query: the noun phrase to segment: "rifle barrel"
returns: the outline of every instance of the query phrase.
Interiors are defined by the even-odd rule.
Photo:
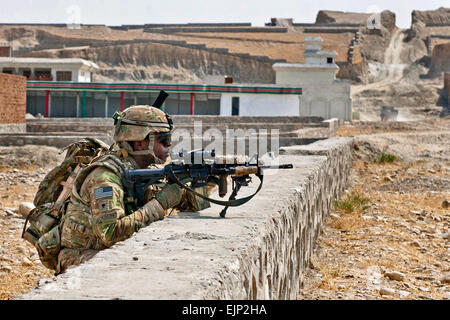
[[[280,165],[264,166],[259,167],[262,169],[289,169],[293,168],[293,165],[291,164],[284,164]]]

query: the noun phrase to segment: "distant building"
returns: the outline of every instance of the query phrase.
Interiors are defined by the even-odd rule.
[[[350,82],[343,80],[336,80],[335,75],[339,68],[335,63],[336,51],[321,51],[322,38],[308,36],[305,40],[306,48],[304,55],[307,62],[303,64],[289,63],[277,63],[272,66],[276,72],[276,84],[250,84],[234,83],[231,76],[209,76],[204,79],[205,84],[105,83],[92,83],[90,73],[98,67],[94,63],[80,59],[33,59],[34,65],[24,65],[24,58],[17,58],[13,66],[11,59],[6,67],[1,62],[8,58],[0,58],[0,68],[14,68],[14,73],[23,74],[24,70],[31,72],[27,86],[27,112],[34,115],[40,113],[48,117],[109,117],[117,110],[122,110],[130,105],[143,104],[152,104],[161,89],[167,91],[169,95],[162,108],[170,114],[258,116],[318,116],[325,119],[336,118],[351,120],[352,101],[350,95]],[[50,79],[40,78],[36,81],[31,80],[42,72],[43,65],[36,66],[38,62],[47,64],[45,69]],[[61,78],[62,71],[69,71],[67,77]]]
[[[151,105],[155,100],[160,90],[164,90],[170,94],[162,106],[163,110],[171,114],[220,115],[271,116],[283,116],[298,115],[298,107],[302,89],[294,86],[288,86],[248,84],[218,84],[214,85],[204,84],[157,84],[135,83],[73,83],[42,81],[27,81],[27,113],[35,115],[39,113],[47,117],[111,117],[115,111],[122,110],[132,105]]]
[[[293,63],[276,63],[272,66],[276,72],[276,85],[300,85],[303,92],[299,107],[299,115],[304,116],[319,116],[325,119],[334,118],[338,118],[346,120],[351,120],[352,108],[352,102],[350,92],[350,82],[346,80],[336,80],[335,76],[339,68],[335,63],[336,51],[321,51],[322,38],[318,37],[305,37],[306,50],[304,52],[305,64]]]
[[[91,82],[93,71],[100,69],[96,64],[90,61],[78,58],[69,58],[65,59],[53,58],[33,58],[11,57],[0,57],[0,72],[10,74],[25,76],[30,81],[59,81],[82,82]]]

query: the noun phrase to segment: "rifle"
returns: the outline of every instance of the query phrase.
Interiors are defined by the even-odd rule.
[[[210,202],[224,206],[224,209],[219,213],[223,219],[229,206],[239,206],[247,202],[259,192],[263,183],[263,170],[268,169],[286,169],[293,168],[293,164],[286,164],[270,166],[266,165],[260,165],[256,154],[256,163],[245,162],[240,162],[235,157],[233,162],[223,158],[217,158],[214,151],[196,150],[188,153],[180,152],[178,155],[180,161],[173,161],[161,169],[144,169],[126,170],[122,176],[122,183],[125,189],[125,202],[136,208],[142,207],[145,203],[144,195],[147,188],[152,185],[161,185],[167,183],[175,183],[193,194]],[[227,192],[227,176],[231,176],[232,182],[232,192],[228,201],[224,201],[213,199],[196,192],[194,188],[206,186],[208,182],[212,182],[218,185],[218,193],[221,198],[225,196]],[[241,187],[246,186],[252,181],[251,175],[256,175],[260,181],[260,185],[252,195],[237,199],[235,199]],[[187,178],[192,179],[191,188],[180,181]]]

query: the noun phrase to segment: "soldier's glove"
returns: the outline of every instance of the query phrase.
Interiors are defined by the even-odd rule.
[[[184,189],[174,183],[165,185],[163,189],[158,192],[155,197],[162,206],[164,210],[177,206],[182,200],[184,192]],[[181,181],[184,184],[193,181],[189,178],[187,178]]]

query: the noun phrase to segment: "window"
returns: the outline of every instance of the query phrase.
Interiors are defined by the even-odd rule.
[[[232,97],[232,115],[234,116],[238,116],[239,114],[239,97]]]
[[[56,81],[72,81],[72,72],[70,71],[56,71]]]
[[[22,71],[22,75],[28,78],[32,77],[31,76],[31,69],[25,69],[23,70]]]
[[[38,80],[47,80],[51,81],[52,79],[51,73],[51,69],[36,69],[35,72],[35,78]]]
[[[2,72],[6,74],[13,74],[13,69],[11,68],[3,68],[3,71]]]
[[[332,62],[333,64],[333,58],[331,57],[327,57],[327,63],[331,64]]]

